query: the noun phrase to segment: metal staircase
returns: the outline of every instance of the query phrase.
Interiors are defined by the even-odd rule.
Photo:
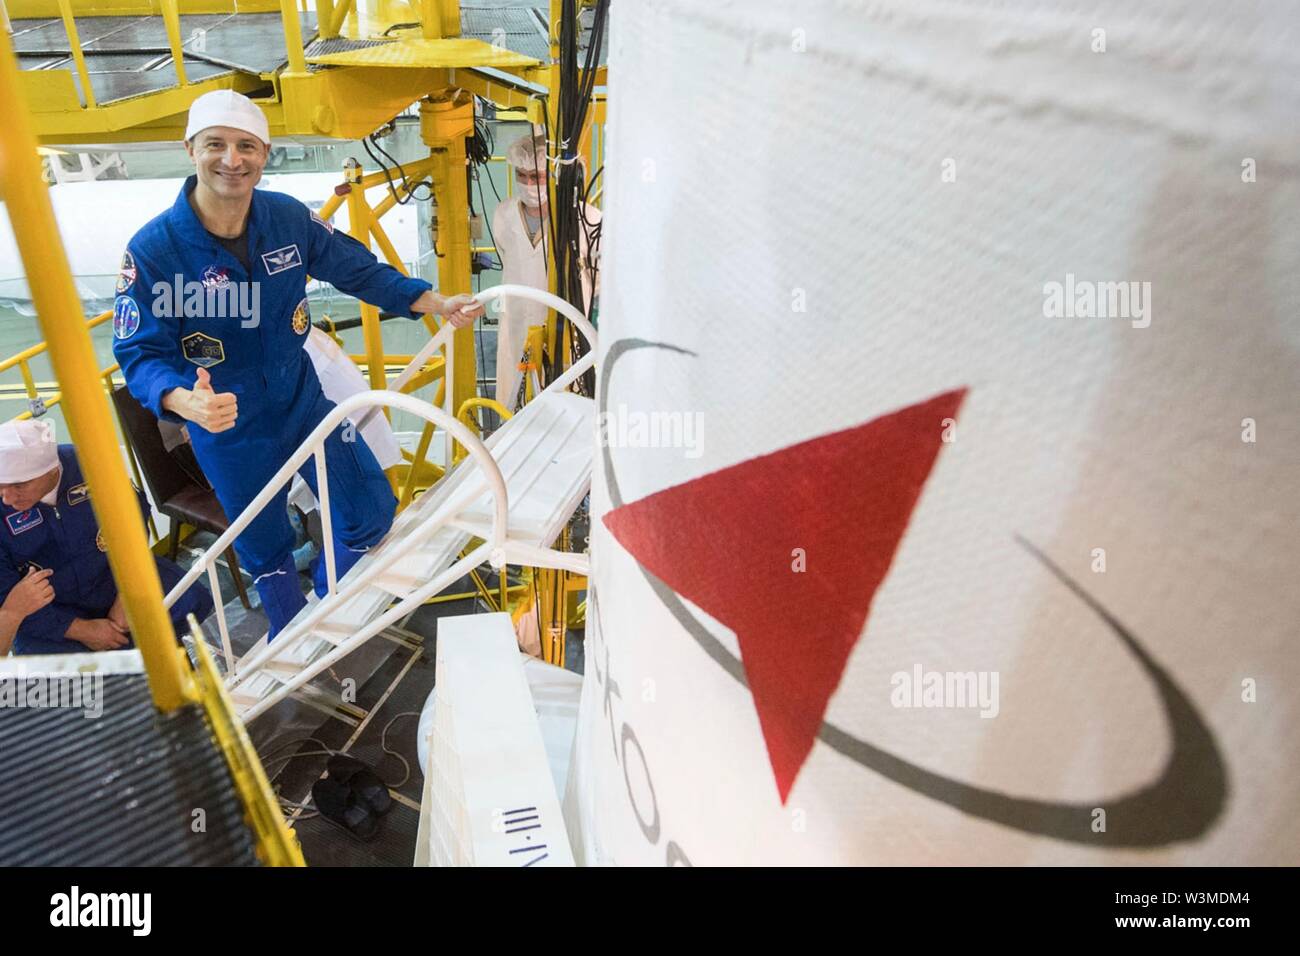
[[[590,487],[594,442],[594,400],[566,391],[595,361],[596,332],[576,308],[558,297],[532,288],[506,285],[477,294],[482,303],[504,295],[532,298],[567,316],[586,337],[592,349],[484,442],[453,416],[450,408],[439,408],[398,391],[441,346],[449,350],[443,368],[454,370],[452,326],[445,325],[386,391],[369,391],[352,396],[329,414],[247,508],[203,554],[165,599],[168,608],[204,573],[217,599],[219,632],[227,665],[227,681],[236,710],[245,721],[252,720],[486,561],[498,569],[509,563],[588,573],[588,556],[550,549]],[[470,454],[398,517],[389,533],[340,580],[335,579],[324,440],[345,419],[381,405],[402,409],[442,428],[448,442],[459,441]],[[237,660],[231,648],[216,569],[219,556],[312,455],[318,470],[328,590],[324,599],[312,600],[272,642],[263,642]],[[453,389],[450,382],[444,392],[449,406]]]

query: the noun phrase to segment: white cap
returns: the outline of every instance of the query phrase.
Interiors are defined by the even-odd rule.
[[[215,90],[200,96],[191,104],[184,139],[187,141],[202,131],[212,127],[228,127],[248,132],[270,145],[269,125],[265,115],[248,97],[232,90]]]
[[[519,137],[510,144],[506,152],[506,161],[517,170],[525,169],[531,172],[535,170],[545,173],[547,169],[546,147],[545,138],[530,131]]]
[[[25,482],[50,472],[58,466],[58,449],[53,430],[49,423],[35,420],[23,420],[0,423],[0,483],[9,484]]]

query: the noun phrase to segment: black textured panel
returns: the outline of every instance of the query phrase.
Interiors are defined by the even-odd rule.
[[[490,34],[495,30],[501,30],[508,34],[542,36],[539,23],[532,9],[527,7],[481,6],[460,5],[462,35],[477,34]]]
[[[278,13],[237,14],[206,31],[203,51],[191,51],[207,60],[251,73],[271,73],[287,62],[284,33],[279,12]],[[309,42],[316,34],[315,13],[299,13],[303,42]]]
[[[26,33],[60,22],[60,18],[25,18],[23,19],[10,19],[12,38],[16,43],[16,38]]]
[[[461,37],[481,40],[490,44],[495,42],[511,51],[544,61],[549,55],[547,39],[539,26],[539,22],[531,9],[526,7],[466,6],[462,4],[460,8],[461,16]]]
[[[56,20],[42,27],[30,30],[13,38],[16,52],[70,52],[71,44],[61,20]],[[94,16],[74,18],[78,41],[83,46],[101,40],[117,32],[144,22],[148,18],[127,16]]]
[[[41,53],[37,54],[27,54],[18,56],[20,70],[30,70],[56,68],[72,68],[72,62],[68,56],[58,53]]]
[[[381,46],[394,41],[388,40],[359,40],[344,38],[320,39],[318,38],[306,46],[304,52],[306,57],[320,56],[377,46]]]
[[[156,54],[95,54],[95,59],[102,63],[108,63],[104,58],[120,58],[123,64],[146,57],[149,65],[162,60],[162,65],[142,71],[118,70],[97,71],[91,60],[91,56],[87,54],[87,68],[91,74],[91,82],[95,90],[97,102],[101,105],[174,87],[178,84],[175,68],[169,57]],[[234,72],[229,68],[186,56],[185,61],[188,82],[193,83],[216,76]]]
[[[118,51],[114,52],[86,52],[83,58],[89,73],[135,72],[144,71],[160,65],[170,59],[169,54],[149,51]]]
[[[0,856],[0,865],[257,865],[253,841],[222,755],[211,738],[203,712],[195,705],[164,717],[155,712],[144,675],[103,675],[101,717],[91,718],[74,708],[0,708]],[[204,832],[194,832],[197,819],[204,819]]]
[[[82,37],[83,50],[90,51],[170,50],[165,21],[160,15],[141,19],[100,39],[89,41]],[[234,13],[199,15],[181,15],[180,20],[180,38],[187,48],[193,48],[195,41],[192,36],[196,30],[209,31],[233,16]]]
[[[549,45],[545,27],[550,12],[544,3],[534,7],[485,5],[469,6],[461,4],[461,37],[483,40],[489,43],[496,42],[512,51],[544,61],[549,57]],[[588,7],[579,14],[580,31],[578,43],[580,60],[584,57],[589,40],[595,12]],[[599,63],[606,63],[607,36],[603,44]]]

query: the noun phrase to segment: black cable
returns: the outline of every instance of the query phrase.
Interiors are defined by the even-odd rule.
[[[478,168],[475,166],[474,179],[478,186],[480,197],[480,202],[483,209],[483,218],[494,249],[495,265],[487,267],[495,271],[501,271],[503,267],[500,257],[500,250],[495,239],[491,224],[491,216],[487,215],[486,201],[482,191],[481,178]],[[488,179],[492,178],[489,172]]]
[[[412,186],[402,166],[378,141],[374,133],[362,141],[368,155],[383,171],[394,199],[398,203],[404,205],[409,203],[413,200],[431,200],[433,196],[433,191],[430,185],[422,180]],[[389,168],[371,151],[371,145],[384,156],[401,177],[403,186],[407,194],[405,199],[398,198]],[[426,196],[420,196],[416,191],[423,186],[426,190]]]
[[[590,197],[591,191],[595,184],[602,174],[605,167],[602,165],[591,178],[587,184],[583,197],[583,203],[586,204]]]
[[[596,256],[599,244],[599,225],[588,221],[583,205],[590,191],[590,184],[583,184],[584,173],[578,161],[576,145],[582,133],[593,94],[609,4],[608,0],[597,0],[590,39],[583,60],[579,63],[578,40],[580,32],[576,0],[562,0],[558,42],[559,101],[556,112],[558,126],[552,138],[548,116],[545,123],[547,142],[555,142],[559,169],[555,178],[555,201],[551,217],[552,238],[556,262],[556,287],[559,295],[589,315],[590,308],[583,282],[584,271],[591,273],[594,296]],[[585,354],[589,345],[575,330],[570,336],[573,362]],[[548,363],[547,372],[550,380],[560,373],[561,357],[555,354]],[[580,390],[592,395],[595,375],[587,374],[580,381]],[[560,319],[559,333],[562,337],[567,329],[566,320]]]

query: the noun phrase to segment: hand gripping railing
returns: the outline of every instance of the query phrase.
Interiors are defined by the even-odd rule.
[[[237,682],[272,656],[282,653],[310,631],[333,603],[329,597],[353,597],[419,544],[425,531],[449,520],[466,502],[464,493],[442,505],[399,545],[340,589],[338,588],[329,503],[328,479],[324,443],[340,422],[359,409],[373,405],[388,405],[421,417],[447,430],[478,460],[494,498],[494,513],[491,532],[486,542],[415,593],[430,596],[487,559],[498,567],[506,561],[504,551],[508,506],[506,483],[486,446],[469,428],[438,408],[413,397],[390,391],[365,391],[349,397],[330,412],[227,529],[168,594],[164,602],[168,608],[206,572],[213,591],[228,680]],[[326,597],[303,620],[286,629],[251,660],[245,658],[237,676],[217,573],[217,560],[312,455],[316,463],[328,588]],[[392,622],[385,615],[375,633]],[[471,488],[473,494],[482,493],[480,484]],[[438,588],[429,587],[447,578]]]
[[[504,284],[485,290],[474,295],[475,300],[485,305],[494,299],[513,296],[532,300],[543,304],[565,316],[582,332],[590,347],[588,353],[547,386],[543,391],[563,391],[593,366],[596,358],[597,333],[585,316],[572,304],[549,292],[522,285]],[[444,322],[440,329],[411,360],[403,370],[389,385],[389,391],[400,392],[425,365],[439,348],[446,347],[444,402],[443,410],[454,416],[454,328],[450,322]],[[447,432],[446,462],[449,470],[452,456],[451,433]],[[359,431],[378,409],[373,409],[356,424]]]

